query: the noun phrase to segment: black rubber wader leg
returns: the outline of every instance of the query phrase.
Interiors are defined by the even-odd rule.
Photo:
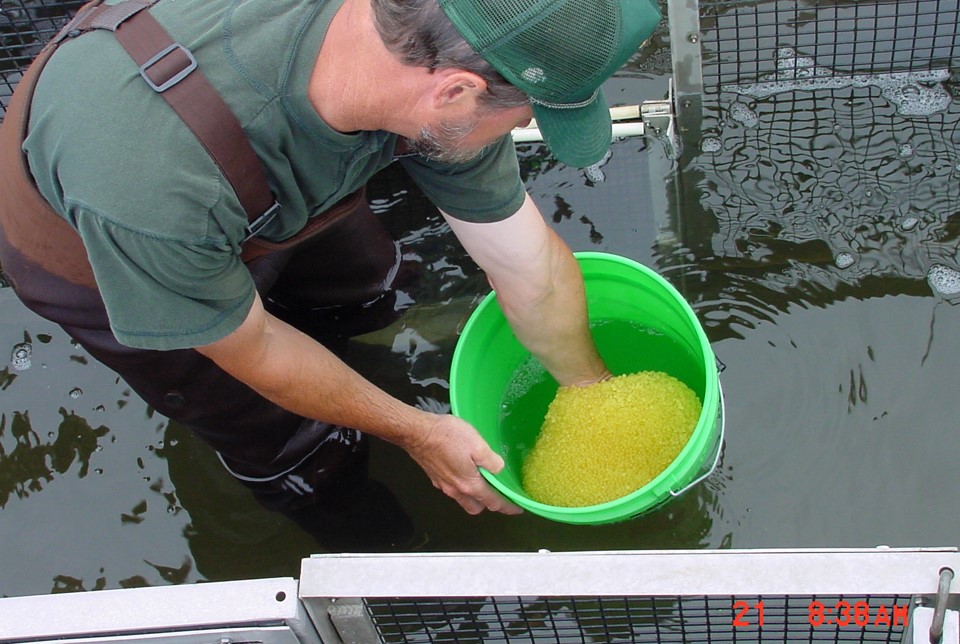
[[[302,418],[270,402],[194,350],[157,351],[133,349],[118,343],[111,332],[99,292],[66,281],[25,259],[7,246],[1,260],[23,302],[38,314],[57,323],[94,357],[118,373],[142,399],[162,414],[191,428],[198,436],[217,451],[228,471],[250,488],[262,506],[286,514],[311,533],[323,547],[332,550],[367,550],[403,548],[415,532],[409,519],[388,489],[367,477],[368,446],[366,437],[356,430]],[[248,265],[262,295],[281,279],[288,285],[284,294],[295,292],[296,280],[285,276],[286,267],[308,267],[310,257],[338,256],[358,260],[373,248],[343,248],[347,237],[362,242],[350,227],[350,215],[337,226],[321,234],[306,247],[263,257]],[[389,255],[373,253],[374,268],[364,274],[356,261],[358,279],[351,289],[340,283],[352,275],[340,273],[331,279],[317,270],[312,278],[323,282],[302,291],[315,294],[324,307],[337,299],[323,297],[328,292],[355,296],[348,303],[363,301],[388,282],[397,258],[396,247],[390,240]]]
[[[338,340],[384,328],[397,319],[401,313],[396,310],[396,285],[412,277],[402,270],[400,248],[364,199],[349,216],[336,222],[322,234],[298,245],[284,257],[284,266],[264,298],[267,310],[325,343],[336,352]]]

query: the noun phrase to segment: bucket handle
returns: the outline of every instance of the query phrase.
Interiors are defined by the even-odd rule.
[[[670,490],[670,495],[674,497],[680,496],[688,491],[693,487],[700,483],[713,474],[717,467],[723,451],[726,417],[724,399],[722,389],[718,381],[719,400],[721,420],[720,433],[717,447],[717,451],[712,465],[709,470],[694,480],[678,491]]]

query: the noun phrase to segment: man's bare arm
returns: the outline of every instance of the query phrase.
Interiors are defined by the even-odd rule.
[[[607,378],[610,374],[598,353],[589,332],[583,281],[579,266],[565,242],[547,226],[532,199],[528,195],[523,205],[517,213],[503,221],[492,223],[468,223],[446,215],[447,220],[467,251],[486,273],[497,295],[498,301],[519,340],[545,367],[561,385],[585,385]]]
[[[391,396],[364,378],[316,341],[266,312],[258,296],[241,326],[223,339],[196,349],[230,374],[276,404],[302,416],[356,429],[392,442],[406,450],[427,473],[434,485],[453,498],[469,513],[475,514],[487,509],[512,514],[521,511],[489,486],[479,473],[478,466],[497,473],[503,468],[503,459],[490,449],[474,428],[464,421],[449,415],[438,415],[417,409]]]

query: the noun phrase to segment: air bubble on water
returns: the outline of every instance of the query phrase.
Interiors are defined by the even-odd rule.
[[[32,365],[32,345],[27,342],[14,345],[11,356],[11,360],[13,368],[18,371],[23,371],[29,369]]]
[[[722,143],[720,139],[716,137],[705,137],[701,142],[701,149],[703,152],[712,153],[720,151],[722,148]]]
[[[755,127],[759,122],[759,117],[755,111],[745,104],[737,102],[731,105],[730,110],[730,115],[732,119],[742,124],[746,127]]]
[[[898,148],[898,153],[901,158],[908,157],[912,156],[914,153],[914,149],[912,145],[908,143],[903,143]]]
[[[919,223],[919,219],[915,217],[908,217],[902,221],[900,225],[901,229],[905,231],[909,231],[916,227]]]
[[[583,169],[584,174],[587,179],[593,183],[601,183],[605,181],[605,173],[601,170],[599,165],[595,164],[587,167]]]
[[[780,93],[799,90],[836,89],[873,86],[879,88],[883,97],[895,106],[899,114],[905,116],[928,116],[946,110],[952,102],[952,96],[943,84],[950,79],[951,73],[949,69],[881,74],[858,74],[854,75],[838,73],[828,67],[817,66],[811,58],[797,56],[796,52],[789,48],[781,48],[777,53],[777,71],[762,77],[759,82],[740,85],[723,85],[722,90],[756,98],[763,98]]]
[[[588,180],[594,183],[600,183],[606,180],[605,174],[601,168],[612,158],[612,150],[608,149],[602,159],[597,163],[587,167],[583,168],[583,172]]]
[[[101,475],[105,472],[104,471],[102,468],[96,468],[94,471],[96,474]]]
[[[69,391],[69,396],[74,399],[76,399],[80,397],[83,393],[82,389],[78,388],[80,387],[75,387]]]
[[[904,99],[910,100],[914,100],[919,98],[922,94],[922,93],[919,87],[915,85],[907,85],[900,88],[899,91],[901,95]]]
[[[544,378],[545,371],[541,364],[533,358],[529,358],[518,366],[506,388],[502,401],[505,406],[504,411],[511,407],[519,399],[525,395]]]
[[[847,252],[839,252],[835,257],[835,263],[838,268],[843,269],[847,268],[851,266],[855,263],[856,259],[853,253]]]
[[[953,295],[960,294],[960,271],[946,266],[937,264],[932,266],[928,272],[927,277],[928,282],[933,290],[943,295]]]

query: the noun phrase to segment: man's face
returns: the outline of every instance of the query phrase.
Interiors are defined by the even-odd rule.
[[[432,160],[447,163],[463,163],[473,160],[488,147],[514,128],[526,125],[533,116],[529,105],[513,108],[488,109],[478,108],[472,116],[462,118],[442,120],[435,125],[428,124],[423,126],[418,136],[408,142],[414,151]]]

